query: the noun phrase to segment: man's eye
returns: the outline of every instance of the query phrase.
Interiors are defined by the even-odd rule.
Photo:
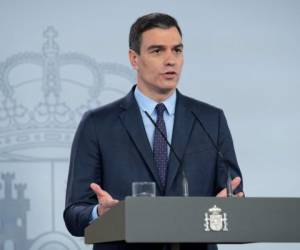
[[[183,51],[183,49],[181,48],[176,48],[175,51],[177,53],[182,53]]]
[[[152,51],[152,53],[157,54],[158,54],[162,51],[160,49],[156,49]]]

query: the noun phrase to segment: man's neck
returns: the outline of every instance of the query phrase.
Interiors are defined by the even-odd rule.
[[[172,90],[160,93],[156,91],[150,91],[147,89],[142,87],[137,84],[137,88],[146,96],[150,98],[155,101],[155,102],[160,103],[164,101],[170,97],[174,92],[177,89],[172,89]]]

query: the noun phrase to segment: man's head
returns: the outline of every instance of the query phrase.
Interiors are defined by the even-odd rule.
[[[140,48],[142,40],[142,34],[146,31],[154,28],[167,29],[174,27],[176,28],[182,38],[182,33],[180,28],[176,20],[176,19],[169,15],[160,13],[151,13],[140,17],[139,17],[131,27],[129,37],[129,48],[136,52],[138,54],[140,54]]]
[[[149,97],[158,101],[162,101],[172,94],[176,88],[180,75],[183,62],[183,53],[182,34],[176,20],[169,15],[157,13],[152,13],[138,18],[131,28],[129,38],[129,58],[133,67],[137,72],[137,85],[142,92]]]

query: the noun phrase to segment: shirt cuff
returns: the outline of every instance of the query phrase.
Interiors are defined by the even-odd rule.
[[[99,216],[98,215],[97,208],[98,210],[98,205],[96,205],[93,209],[91,215],[91,221],[89,222],[91,222],[98,218]]]

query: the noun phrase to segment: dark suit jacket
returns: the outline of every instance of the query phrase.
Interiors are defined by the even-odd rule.
[[[154,181],[157,185],[157,195],[178,196],[182,194],[181,182],[182,178],[179,169],[179,163],[171,151],[169,157],[166,187],[164,191],[159,180],[158,172],[154,165],[153,158],[153,153],[144,128],[141,114],[134,96],[134,87],[129,94],[123,98],[107,105],[88,112],[84,116],[77,130],[72,147],[66,197],[66,207],[64,213],[64,218],[67,228],[73,236],[83,236],[85,227],[89,225],[92,209],[97,203],[97,198],[88,185],[93,182],[97,183],[113,197],[120,200],[131,195],[131,184],[135,181]],[[208,137],[194,117],[193,113],[197,115],[204,125],[221,151],[234,165],[231,170],[233,176],[241,176],[234,150],[232,139],[222,110],[182,95],[178,90],[172,139],[172,144],[183,165],[188,179],[190,196],[214,196],[226,186],[226,168],[223,161],[219,159],[216,151]],[[162,249],[161,245],[126,244],[122,242],[109,244],[95,244],[94,249],[110,250],[117,249]],[[181,249],[207,249],[207,244],[189,244]],[[216,249],[216,245],[210,245],[209,249]],[[243,190],[241,184],[239,191]]]

